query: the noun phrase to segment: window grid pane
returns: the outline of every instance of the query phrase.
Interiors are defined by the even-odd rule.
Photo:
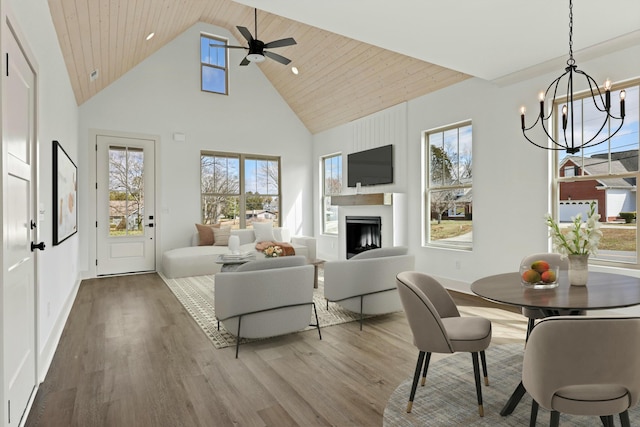
[[[427,147],[426,154],[426,160],[428,168],[425,197],[426,201],[425,207],[427,243],[450,248],[472,249],[472,209],[473,205],[472,192],[472,124],[464,124],[459,126],[452,126],[428,132],[425,139]]]
[[[331,195],[337,195],[341,193],[342,189],[342,155],[340,154],[323,158],[323,196],[322,203],[323,233],[326,234],[336,235],[338,232],[338,207],[331,204]]]
[[[640,140],[638,134],[638,124],[640,120],[640,87],[636,82],[624,88],[626,92],[625,108],[626,112],[624,124],[618,133],[608,141],[594,146],[581,149],[578,153],[570,155],[564,152],[558,152],[556,158],[557,162],[556,197],[558,209],[554,214],[561,227],[566,226],[575,214],[582,213],[586,217],[586,208],[594,200],[601,218],[603,236],[599,245],[598,254],[592,255],[589,259],[608,265],[639,266],[637,226],[634,220],[638,204],[636,192],[639,174],[638,161],[638,151],[640,147]],[[597,112],[588,97],[574,102],[575,107],[573,124],[577,144],[583,144],[593,137],[603,124],[602,114]],[[557,134],[564,135],[562,127],[562,101],[555,104],[556,130]],[[619,116],[619,88],[611,92],[611,113]],[[611,135],[617,127],[616,120],[609,120],[604,125],[602,133]],[[571,116],[569,111],[567,122],[567,135],[570,136]]]
[[[201,72],[201,90],[214,93],[227,94],[228,92],[227,81],[227,49],[213,46],[223,46],[227,44],[226,40],[221,38],[217,38],[213,36],[201,35],[200,40]]]
[[[233,228],[250,228],[253,221],[273,221],[274,225],[280,225],[280,208],[279,177],[280,159],[250,158],[240,154],[216,154],[202,153],[201,158],[201,217],[202,223],[227,225]],[[241,188],[240,177],[244,177],[244,184]]]

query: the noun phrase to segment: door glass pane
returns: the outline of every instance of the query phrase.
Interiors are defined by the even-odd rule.
[[[109,151],[109,214],[110,228],[109,235],[113,237],[139,235],[144,234],[144,169],[144,153],[142,149],[110,146]]]

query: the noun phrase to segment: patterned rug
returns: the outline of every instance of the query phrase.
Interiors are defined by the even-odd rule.
[[[384,411],[383,426],[389,427],[438,426],[525,426],[529,424],[531,405],[531,398],[526,394],[510,416],[503,417],[499,413],[520,380],[523,352],[523,344],[507,344],[489,347],[486,351],[490,387],[482,386],[485,417],[479,417],[478,413],[471,357],[469,353],[459,353],[431,363],[428,372],[427,381],[424,387],[418,386],[411,414],[405,412],[411,388],[412,376],[406,379],[392,394]],[[559,426],[603,426],[598,417],[576,416],[561,414]],[[549,425],[549,411],[540,407],[536,425]],[[629,410],[631,425],[640,425],[640,408]],[[619,417],[615,416],[615,424],[620,425]]]
[[[222,325],[218,328],[214,307],[214,275],[196,276],[171,279],[165,277],[162,273],[158,273],[169,288],[211,341],[217,349],[236,345],[236,337],[224,329]],[[314,300],[317,310],[320,328],[359,320],[359,314],[345,310],[335,303],[329,303],[328,310],[324,296],[324,290],[323,271],[320,267],[318,275],[318,288],[314,290]],[[315,323],[315,317],[313,313],[309,323]],[[248,339],[242,339],[241,343],[253,341]],[[304,330],[315,329],[315,327],[311,326]],[[372,316],[363,316],[367,318]]]

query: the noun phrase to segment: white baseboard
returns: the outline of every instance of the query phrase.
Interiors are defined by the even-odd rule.
[[[77,295],[81,281],[81,279],[78,279],[75,284],[73,289],[66,301],[60,314],[57,319],[49,337],[47,341],[39,353],[38,368],[38,383],[43,382],[45,378],[54,356],[72,307]]]

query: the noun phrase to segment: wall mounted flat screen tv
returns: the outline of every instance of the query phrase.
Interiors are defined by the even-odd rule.
[[[349,154],[347,158],[348,187],[355,187],[358,182],[363,186],[393,183],[393,144]]]

